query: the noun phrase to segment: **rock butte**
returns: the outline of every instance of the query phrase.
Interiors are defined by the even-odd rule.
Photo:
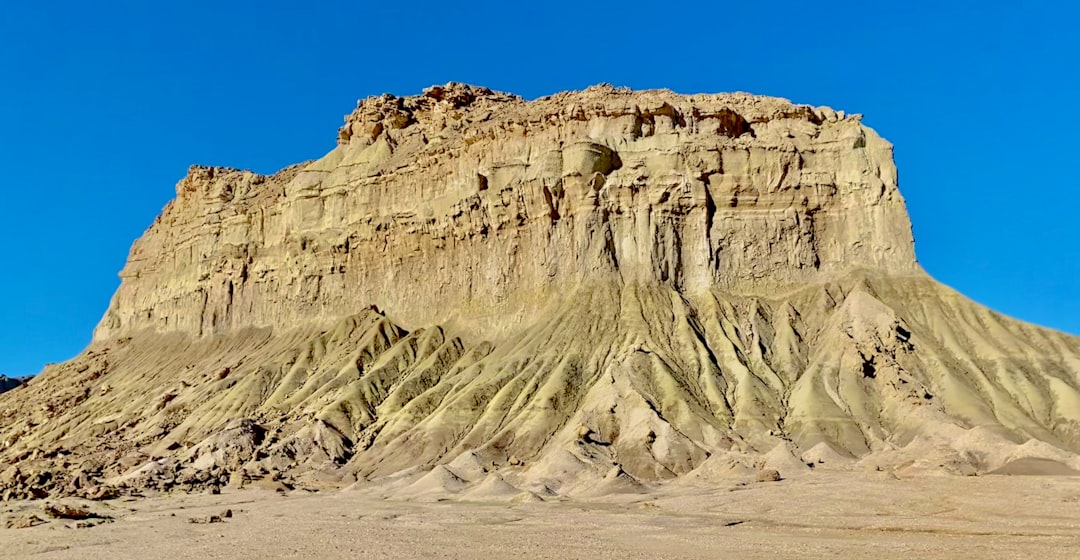
[[[125,491],[209,488],[261,480],[290,487],[382,482],[401,498],[424,499],[452,494],[522,499],[632,492],[669,479],[702,482],[773,468],[786,478],[816,467],[886,469],[901,475],[933,470],[976,475],[1035,458],[1070,470],[1080,466],[1080,339],[1001,316],[936,283],[918,266],[890,145],[852,115],[749,94],[692,95],[598,87],[531,100],[453,82],[411,97],[379,96],[361,101],[339,131],[337,146],[323,158],[264,176],[240,170],[194,166],[177,186],[177,196],[132,249],[121,283],[87,351],[0,398],[0,487],[6,499],[64,493],[102,497]]]

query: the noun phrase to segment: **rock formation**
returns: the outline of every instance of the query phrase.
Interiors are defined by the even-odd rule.
[[[852,115],[748,94],[692,95],[598,87],[532,100],[450,83],[411,97],[380,96],[361,101],[339,131],[337,146],[325,157],[266,176],[230,169],[193,166],[162,214],[133,247],[119,288],[86,353],[37,376],[26,389],[0,399],[0,489],[15,497],[61,493],[105,496],[126,489],[192,489],[273,479],[289,486],[396,480],[405,497],[452,493],[529,497],[631,491],[669,479],[706,480],[720,473],[774,469],[786,477],[817,464],[980,474],[1027,456],[1080,465],[1080,339],[999,316],[935,282],[918,266],[890,145]]]
[[[144,329],[205,335],[242,327],[317,324],[375,303],[405,329],[447,323],[469,338],[488,338],[531,321],[553,300],[564,300],[570,287],[620,284],[664,285],[691,296],[715,290],[762,295],[822,280],[858,266],[902,274],[916,271],[910,227],[897,187],[891,146],[854,118],[752,95],[694,96],[597,88],[528,102],[474,87],[449,85],[409,98],[383,96],[362,101],[340,130],[338,147],[317,162],[291,167],[271,177],[227,169],[193,167],[177,187],[177,197],[134,249],[121,277],[125,279],[96,335],[99,341]]]
[[[18,378],[11,378],[4,375],[0,375],[0,393],[4,393],[21,385],[25,380]]]

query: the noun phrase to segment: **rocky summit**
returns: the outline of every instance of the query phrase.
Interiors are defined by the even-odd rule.
[[[690,95],[599,86],[532,100],[453,82],[410,97],[383,95],[361,101],[337,134],[337,146],[324,157],[265,176],[246,171],[196,166],[178,183],[174,199],[133,247],[118,289],[87,351],[0,398],[0,491],[5,499],[67,494],[88,497],[253,484],[310,488],[380,484],[399,499],[588,496],[690,481],[704,485],[735,475],[774,481],[824,469],[864,469],[908,477],[927,472],[979,475],[1036,461],[1069,471],[1080,465],[1080,339],[998,315],[933,280],[919,267],[890,145],[854,115],[748,94]]]
[[[21,385],[24,381],[23,379],[15,378],[11,378],[4,375],[0,374],[0,393],[3,393],[13,389]]]

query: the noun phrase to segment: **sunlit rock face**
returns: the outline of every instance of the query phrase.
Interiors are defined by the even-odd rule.
[[[639,490],[675,478],[699,484],[796,476],[817,469],[979,474],[1037,458],[1064,472],[1080,467],[1080,340],[1003,317],[938,284],[918,267],[890,146],[853,116],[748,94],[694,95],[597,87],[531,101],[458,83],[410,97],[381,96],[362,100],[339,131],[336,147],[324,157],[268,175],[195,165],[177,186],[177,196],[133,247],[118,290],[88,350],[0,399],[0,499],[62,494],[94,498],[161,490],[200,490],[251,483],[313,487],[386,482],[401,499],[444,499],[454,496],[586,497]]]
[[[490,338],[500,330],[528,323],[538,312],[576,287],[596,283],[665,285],[690,295],[717,288],[739,294],[763,294],[829,278],[858,267],[906,273],[916,270],[910,226],[897,186],[891,146],[854,118],[773,98],[736,94],[683,96],[666,91],[635,92],[599,86],[531,101],[471,86],[452,84],[412,97],[381,96],[361,101],[339,132],[338,146],[323,158],[266,177],[228,169],[193,167],[177,187],[177,198],[132,250],[122,285],[97,333],[99,340],[142,329],[207,334],[240,327],[291,325],[340,317],[374,305],[408,327],[452,321],[467,336]]]

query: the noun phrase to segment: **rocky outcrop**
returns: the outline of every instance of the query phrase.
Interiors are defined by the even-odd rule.
[[[588,284],[660,283],[692,295],[718,288],[741,294],[761,294],[825,280],[858,266],[907,274],[917,270],[909,224],[897,186],[891,146],[853,117],[747,94],[682,96],[666,91],[637,92],[601,87],[530,101],[480,88],[451,83],[405,99],[386,95],[361,101],[339,133],[339,145],[322,159],[266,177],[234,170],[194,167],[178,185],[176,199],[132,250],[122,285],[96,335],[100,341],[145,329],[202,335],[251,326],[265,327],[325,321],[374,303],[407,328],[447,323],[474,340],[528,322],[571,287]]]
[[[0,491],[15,498],[61,493],[100,499],[123,491],[200,490],[262,482],[279,489],[386,480],[408,500],[461,496],[591,496],[606,492],[634,492],[673,478],[704,482],[738,473],[777,472],[782,479],[818,468],[872,468],[904,474],[933,470],[975,475],[1033,456],[1080,468],[1080,339],[999,316],[933,281],[918,266],[889,144],[851,115],[745,94],[683,96],[664,91],[633,92],[604,86],[533,100],[450,83],[413,97],[382,96],[361,101],[339,132],[337,145],[326,157],[269,175],[195,166],[177,186],[177,196],[133,248],[119,289],[84,355],[49,368],[16,398],[0,398]]]
[[[4,375],[0,375],[0,393],[4,393],[21,385],[25,380],[18,378],[10,378]]]

